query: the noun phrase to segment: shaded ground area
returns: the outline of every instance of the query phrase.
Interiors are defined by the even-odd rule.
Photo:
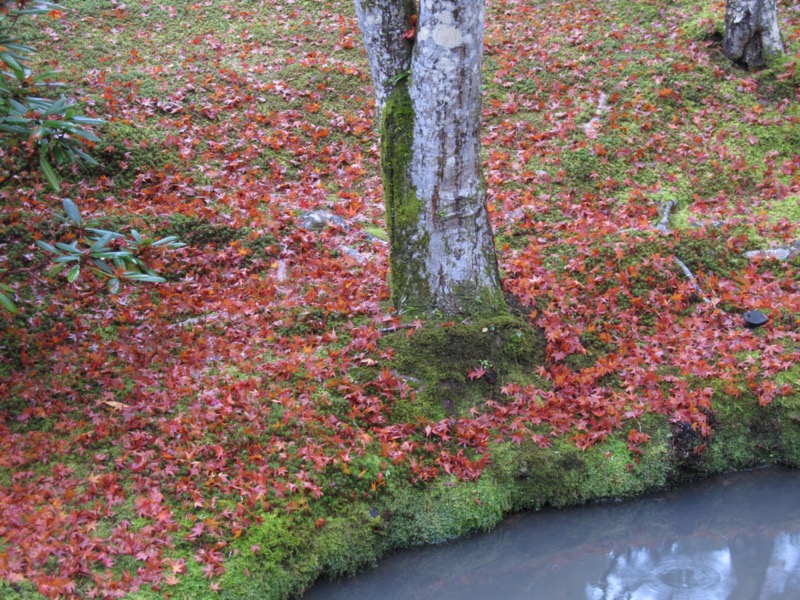
[[[128,286],[115,296],[95,292],[92,283],[57,284],[33,267],[46,259],[32,242],[70,238],[50,212],[60,204],[36,174],[20,171],[18,151],[2,151],[0,169],[15,174],[0,191],[0,265],[23,313],[0,316],[0,596],[282,598],[297,594],[318,576],[351,573],[393,547],[441,540],[491,526],[510,510],[631,495],[707,474],[756,464],[800,462],[799,256],[747,258],[746,251],[792,246],[800,237],[800,112],[797,93],[800,14],[792,2],[780,3],[789,56],[758,75],[738,70],[722,58],[717,38],[722,2],[699,12],[695,2],[488,1],[484,117],[485,172],[503,276],[514,314],[463,323],[393,314],[388,306],[386,245],[380,240],[383,217],[369,77],[350,3],[262,0],[245,4],[75,1],[61,20],[42,20],[28,32],[43,61],[62,70],[89,114],[109,120],[93,153],[103,164],[93,172],[63,173],[65,190],[94,225],[179,235],[190,247],[157,258],[168,284]],[[304,227],[303,215],[321,209],[341,219],[319,229]],[[756,308],[769,316],[767,325],[748,330],[741,315]]]

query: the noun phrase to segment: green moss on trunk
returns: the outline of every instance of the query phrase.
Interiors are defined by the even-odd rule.
[[[414,110],[406,81],[401,81],[386,103],[381,130],[381,165],[385,204],[386,223],[390,244],[390,286],[392,299],[397,308],[427,308],[433,304],[432,294],[425,277],[426,270],[425,257],[428,239],[419,232],[419,219],[424,208],[410,180],[410,169],[413,153]]]
[[[472,281],[452,282],[444,286],[436,285],[437,278],[432,275],[429,264],[431,235],[421,222],[431,210],[419,196],[411,180],[415,121],[414,107],[406,80],[401,80],[385,105],[381,130],[381,164],[387,229],[390,245],[390,289],[394,307],[408,311],[426,313],[442,312],[447,314],[494,315],[507,312],[500,283],[493,243],[491,238],[476,251],[482,252],[489,272],[476,275]],[[441,222],[441,215],[428,214],[427,219],[432,220],[431,227],[437,227],[437,219]],[[448,215],[449,219],[461,219],[461,215]],[[465,198],[463,203],[470,204],[474,199]],[[453,252],[448,246],[444,252]],[[465,222],[464,227],[474,226]]]

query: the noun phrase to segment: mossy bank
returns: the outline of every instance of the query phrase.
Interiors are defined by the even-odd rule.
[[[412,484],[402,473],[388,477],[373,501],[363,500],[339,504],[325,513],[268,514],[230,546],[218,597],[234,599],[279,599],[297,597],[318,578],[352,576],[363,568],[374,565],[390,550],[445,541],[492,528],[513,511],[567,506],[631,498],[723,472],[769,465],[800,466],[800,394],[789,395],[763,407],[743,383],[735,396],[726,396],[721,383],[715,390],[714,412],[708,416],[715,434],[709,439],[663,415],[647,414],[587,450],[578,449],[568,436],[553,437],[548,448],[528,440],[518,444],[505,441],[490,442],[488,465],[475,482],[444,475],[433,482]],[[417,390],[416,396],[398,401],[394,408],[397,420],[452,418],[482,410],[481,404],[505,381],[518,380],[545,354],[542,333],[511,315],[464,324],[434,324],[409,335],[403,329],[388,341],[398,352],[394,364]],[[171,597],[199,598],[208,595],[205,577],[198,568],[186,574],[170,592]],[[496,373],[496,380],[470,379],[463,374],[473,365],[482,365]],[[633,453],[628,446],[628,433],[632,427],[650,438]],[[797,380],[797,368],[781,374],[781,381]],[[162,594],[153,591],[134,594],[132,598],[159,598]]]

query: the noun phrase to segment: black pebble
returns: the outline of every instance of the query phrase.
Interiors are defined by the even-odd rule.
[[[768,317],[759,311],[749,311],[744,313],[744,318],[745,326],[750,328],[754,328],[760,326],[764,324],[768,321]]]

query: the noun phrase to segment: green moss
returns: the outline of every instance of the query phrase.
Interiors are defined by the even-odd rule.
[[[753,144],[742,144],[732,137],[725,141],[731,152],[744,156],[748,164],[752,166],[753,175],[758,174],[763,176],[764,171],[759,172],[771,156],[779,164],[785,160],[790,160],[796,153],[796,149],[800,144],[800,131],[796,123],[787,120],[769,127],[739,123],[737,129],[745,139],[752,136],[758,143]]]
[[[781,417],[777,406],[760,407],[754,396],[747,394],[733,401],[715,395],[712,423],[714,430],[713,438],[708,443],[707,450],[689,458],[683,465],[687,472],[696,471],[699,476],[707,476],[728,471],[781,462],[781,443],[778,435]]]
[[[800,365],[794,365],[793,367],[776,375],[774,380],[779,389],[789,386],[788,392],[776,401],[782,409],[780,440],[782,447],[782,458],[785,463],[794,466],[800,466]]]
[[[202,570],[202,565],[192,558],[188,558],[185,563],[185,572],[179,576],[178,585],[168,587],[169,597],[184,600],[203,600],[212,598],[218,599],[220,594],[209,590],[209,581]],[[165,598],[164,589],[154,590],[150,588],[144,588],[136,592],[125,596],[126,600],[161,600]],[[279,597],[266,595],[262,597],[271,600]]]
[[[250,262],[275,256],[279,251],[278,239],[272,234],[268,233],[264,233],[257,235],[250,234],[240,242],[240,246],[250,252],[246,258]],[[245,230],[241,230],[243,236],[246,232]]]
[[[0,581],[0,599],[15,600],[41,600],[46,597],[39,593],[34,585],[29,582],[25,582],[18,584],[12,584],[6,581]]]
[[[780,461],[784,464],[795,468],[800,467],[800,365],[796,365],[789,370],[779,373],[774,379],[779,388],[790,385],[791,391],[776,401],[780,407],[779,430],[776,435],[779,441]]]
[[[490,465],[477,483],[444,481],[426,489],[405,488],[395,492],[387,504],[392,515],[389,527],[392,543],[403,545],[440,541],[492,526],[508,511],[552,506],[563,507],[598,500],[633,496],[663,488],[672,484],[730,470],[777,463],[800,465],[800,415],[788,416],[775,407],[761,407],[752,397],[732,400],[712,418],[716,433],[711,441],[692,435],[682,436],[677,426],[661,415],[650,415],[640,420],[636,427],[652,437],[642,448],[638,460],[627,448],[627,432],[621,432],[587,451],[581,451],[565,438],[554,439],[550,448],[542,448],[530,442],[519,445],[505,443],[492,446]]]
[[[366,565],[373,565],[391,546],[385,534],[382,518],[372,516],[370,507],[360,503],[343,506],[338,514],[329,515],[314,524],[309,517],[267,514],[260,523],[250,528],[246,534],[232,544],[231,557],[225,564],[226,572],[220,580],[222,598],[241,599],[281,599],[296,596],[320,575],[335,577],[354,574]]]
[[[620,433],[611,440],[587,451],[580,451],[566,438],[555,439],[551,448],[545,449],[529,442],[518,445],[505,443],[492,446],[490,466],[476,483],[452,479],[441,480],[425,488],[405,486],[393,490],[384,500],[387,532],[392,546],[402,547],[425,543],[436,543],[493,527],[510,511],[548,506],[563,507],[602,499],[627,497],[666,487],[672,475],[669,458],[669,430],[664,417],[649,417],[641,425],[644,430],[652,433],[651,441],[643,447],[638,464],[627,448],[626,433]]]
[[[744,269],[748,263],[748,259],[744,256],[744,252],[758,248],[758,244],[746,234],[750,233],[743,228],[738,231],[732,230],[708,229],[701,235],[692,235],[693,232],[687,232],[687,235],[681,235],[675,242],[674,252],[695,274],[699,272],[728,277]]]
[[[619,433],[605,442],[583,452],[566,438],[554,439],[550,448],[542,448],[530,441],[519,445],[503,444],[492,449],[492,463],[487,474],[500,485],[508,489],[514,510],[537,509],[547,506],[564,507],[602,499],[629,497],[665,487],[674,473],[669,460],[670,451],[668,429],[663,416],[650,416],[640,424],[643,431],[651,435],[650,441],[642,446],[638,463],[627,447],[627,433]]]
[[[730,386],[718,380],[708,381],[715,391],[713,401],[714,410],[713,417],[714,437],[708,445],[708,451],[702,454],[688,467],[695,468],[703,476],[756,466],[780,464],[796,467],[800,466],[800,377],[800,364],[776,374],[773,380],[779,390],[787,384],[790,388],[786,395],[778,397],[766,406],[761,406],[745,380],[739,379],[733,382],[733,387],[739,395],[732,396]]]
[[[386,232],[383,228],[368,226],[364,227],[364,231],[369,235],[380,240],[387,242],[390,240]]]
[[[800,364],[797,364],[784,371],[779,372],[775,377],[775,383],[779,386],[787,385],[791,387],[793,391],[789,395],[785,396],[785,405],[790,405],[800,408]]]
[[[380,516],[372,517],[370,507],[360,504],[351,505],[340,514],[329,518],[314,537],[314,551],[318,557],[318,563],[323,566],[324,573],[331,577],[352,576],[363,567],[376,565],[378,560],[390,547],[390,541],[385,532],[384,522]],[[378,511],[372,509],[373,514]]]
[[[588,148],[579,148],[573,151],[568,150],[562,153],[560,159],[561,165],[565,172],[567,181],[573,184],[580,182],[585,183],[591,181],[592,178],[600,175],[604,169],[599,156],[593,153]]]
[[[349,114],[358,106],[353,102],[366,97],[363,80],[358,73],[339,73],[320,65],[308,66],[297,62],[292,64],[287,61],[279,72],[279,79],[290,83],[296,89],[314,89],[324,85],[325,91],[325,110],[304,115],[308,122],[324,127],[330,127],[329,116],[331,111],[340,114]],[[270,95],[265,98],[265,103],[258,108],[262,112],[278,111],[289,107],[302,108],[305,104],[304,98],[285,98],[281,95]],[[334,140],[342,136],[344,132],[334,128],[330,132],[329,140]],[[231,69],[239,69],[240,61],[236,59],[231,61]],[[262,60],[258,55],[252,55],[247,59],[254,62]]]
[[[393,546],[402,547],[427,543],[437,543],[456,538],[475,531],[488,529],[496,525],[510,509],[512,504],[508,491],[489,478],[483,477],[476,482],[467,482],[454,479],[440,480],[428,487],[421,489],[408,486],[397,491],[384,505],[391,516],[388,520],[388,532]]]
[[[791,53],[785,55],[779,54],[766,55],[766,68],[758,73],[758,80],[764,91],[774,98],[783,98],[794,99],[798,88],[800,88],[800,66],[798,57]]]
[[[113,121],[104,126],[101,135],[103,151],[96,156],[102,164],[102,173],[113,178],[117,190],[130,187],[137,175],[152,170],[159,170],[168,164],[176,164],[180,158],[174,148],[168,149],[164,148],[161,140],[156,132],[146,127],[119,121]]]
[[[315,555],[309,552],[312,546],[307,531],[298,528],[289,517],[272,513],[265,515],[262,522],[251,527],[246,534],[233,543],[233,555],[226,563],[226,573],[221,577],[222,597],[240,600],[256,598],[260,600],[286,598],[296,593],[316,577],[320,570],[320,566]]]
[[[714,39],[720,39],[724,32],[724,12],[719,10],[721,4],[717,3],[703,3],[701,4],[693,5],[695,12],[685,24],[682,29],[682,36],[688,39],[700,41]]]
[[[202,247],[208,244],[223,246],[229,244],[234,240],[242,238],[247,234],[246,230],[226,225],[216,225],[203,218],[191,217],[180,214],[174,214],[170,216],[168,225],[159,229],[158,236],[177,236],[182,242],[195,247]]]
[[[126,234],[132,229],[135,229],[144,235],[145,232],[152,231],[153,227],[158,224],[158,219],[149,215],[142,215],[126,213],[120,214],[103,214],[92,220],[89,225],[95,228],[118,232]]]
[[[506,315],[494,318],[479,320],[471,324],[446,326],[429,325],[407,337],[404,333],[396,335],[390,342],[396,350],[395,368],[403,375],[420,382],[415,398],[411,400],[400,400],[394,405],[393,419],[404,422],[413,422],[419,415],[436,421],[448,415],[466,416],[472,408],[481,408],[488,397],[500,398],[500,386],[509,380],[520,383],[531,382],[533,369],[544,362],[544,340],[542,335],[525,322],[512,316]],[[488,374],[472,381],[468,377],[469,372],[480,367]]]
[[[776,222],[785,219],[790,222],[796,223],[800,223],[800,196],[794,195],[773,203],[768,212],[769,221]],[[800,140],[798,140],[798,147],[800,147]]]
[[[33,233],[29,228],[21,223],[13,223],[15,224],[5,225],[0,224],[0,237],[3,241],[2,249],[3,253],[3,268],[11,270],[28,267],[30,263],[29,256],[36,248]],[[7,276],[3,275],[2,282],[8,282]]]
[[[111,324],[106,326],[97,326],[96,331],[100,337],[104,341],[111,341],[119,339],[119,327],[115,324]]]
[[[565,364],[575,371],[591,367],[596,363],[598,359],[607,355],[617,349],[614,345],[601,340],[597,331],[593,330],[594,331],[582,333],[580,337],[581,344],[586,351],[584,354],[575,353],[567,356],[564,360]]]
[[[685,229],[689,227],[690,223],[689,219],[690,213],[688,204],[679,205],[679,209],[672,214],[670,220],[673,227],[677,229]]]
[[[767,406],[761,406],[745,380],[741,379],[729,382],[713,379],[701,382],[715,390],[712,402],[714,409],[708,416],[714,435],[709,439],[704,439],[685,424],[673,423],[671,428],[672,444],[671,455],[677,470],[679,480],[695,479],[733,470],[737,470],[759,466],[781,464],[796,466],[800,463],[800,405],[797,392],[798,388],[797,379],[800,374],[800,368],[796,367],[776,376],[775,382],[780,386],[793,381],[795,393],[775,400]]]
[[[676,274],[680,282],[685,277],[676,263],[664,265],[651,259],[655,257],[676,257],[686,264],[694,274],[702,273],[726,276],[740,272],[748,265],[748,259],[743,255],[746,251],[759,248],[763,241],[755,235],[755,228],[744,225],[738,226],[676,229],[668,237],[654,233],[645,237],[624,236],[617,238],[613,235],[606,238],[604,246],[594,249],[584,262],[587,278],[596,278],[599,274],[604,278],[597,286],[602,292],[626,282],[623,287],[630,291],[632,296],[644,296],[656,285],[667,286]],[[629,267],[635,267],[634,272],[624,273]],[[617,300],[624,302],[624,295]]]
[[[391,246],[390,265],[390,286],[393,302],[397,308],[425,308],[433,304],[431,292],[426,283],[419,274],[425,272],[424,256],[428,240],[419,236],[418,225],[423,206],[410,181],[410,167],[413,151],[414,110],[406,81],[401,81],[384,108],[381,130],[381,164],[385,205],[386,224]]]

